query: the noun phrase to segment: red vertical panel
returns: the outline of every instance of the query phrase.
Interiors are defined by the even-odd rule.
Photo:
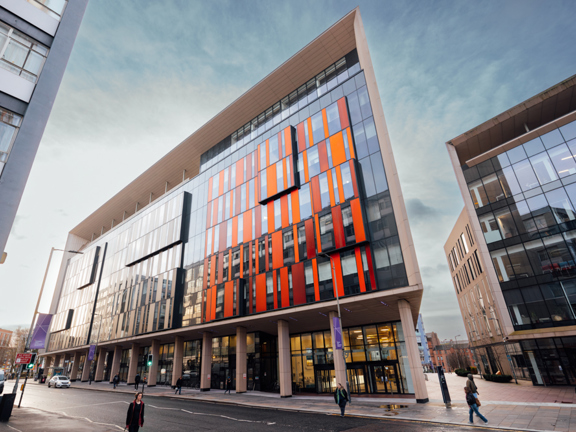
[[[211,303],[210,314],[210,319],[213,320],[216,318],[216,306],[217,300],[216,302],[217,296],[217,289],[215,286],[211,288],[212,293],[211,297],[212,297]]]
[[[281,307],[289,307],[290,305],[289,298],[290,300],[289,290],[288,267],[284,267],[279,270],[280,272],[281,290]]]
[[[291,127],[288,127],[284,129],[285,151],[284,153],[286,157],[292,154],[292,138]]]
[[[213,180],[213,178],[212,176],[209,180],[208,191],[208,201],[211,201],[212,199]]]
[[[210,200],[207,205],[207,214],[206,225],[206,229],[210,228],[212,224],[211,209],[212,211],[212,203]]]
[[[355,254],[356,260],[357,272],[359,279],[359,283],[361,292],[365,292],[366,291],[365,282],[364,272],[361,253],[361,249],[359,247],[355,248]]]
[[[256,276],[256,312],[261,312],[266,311],[266,275],[267,274],[263,273]]]
[[[297,189],[290,194],[292,202],[292,220],[293,224],[296,224],[300,222],[300,214],[299,197],[299,193]]]
[[[245,159],[243,158],[236,162],[236,184],[232,187],[237,187],[241,185],[245,181],[243,177],[244,175],[244,167]]]
[[[318,273],[317,264],[317,260],[313,258],[312,263],[313,275],[314,283],[315,301],[319,301],[320,299],[319,288]]]
[[[284,158],[282,161],[283,177],[283,189],[287,189],[288,187],[288,178],[286,174],[287,172],[286,164],[289,159],[288,158]]]
[[[335,254],[331,256],[334,264],[334,272],[332,272],[336,274],[336,283],[338,290],[338,297],[344,297],[344,292],[342,272],[340,254]],[[334,285],[334,296],[336,293],[336,288]],[[331,276],[334,277],[334,274]]]
[[[277,134],[278,138],[278,153],[281,160],[284,157],[285,153],[285,151],[283,147],[282,138],[283,131],[282,131]]]
[[[220,229],[219,238],[219,250],[223,252],[226,248],[227,232],[227,222],[223,222],[219,225],[218,229]]]
[[[219,174],[219,187],[218,196],[220,196],[223,194],[224,186],[224,171],[221,171]]]
[[[238,243],[237,244],[238,230],[238,217],[234,217],[232,220],[232,247],[236,247]]]
[[[355,233],[355,238],[357,243],[362,242],[366,240],[366,236],[360,200],[357,198],[350,202],[353,220],[354,231]]]
[[[306,241],[307,255],[308,259],[312,258],[316,256],[316,251],[314,237],[314,226],[313,219],[309,219],[305,221],[305,225]]]
[[[255,213],[255,239],[259,238],[262,234],[262,227],[261,216],[262,206],[258,205],[256,205],[256,206],[252,211],[256,212]]]
[[[218,272],[217,277],[216,284],[219,284],[223,282],[223,266],[224,254],[223,252],[218,255],[218,264],[219,262],[218,268]]]
[[[305,281],[304,266],[303,262],[291,266],[292,271],[293,293],[293,301],[295,306],[306,303]]]
[[[234,302],[233,281],[229,281],[231,282],[226,282],[225,286],[224,299],[224,317],[233,317]]]
[[[349,127],[348,111],[347,109],[345,97],[341,97],[337,102],[338,106],[341,129],[345,129],[345,128]]]
[[[352,139],[351,131],[349,127],[342,133],[346,133],[348,138],[348,144],[351,158],[356,158],[354,151],[354,147]]]
[[[268,233],[270,233],[274,232],[275,228],[274,211],[274,201],[271,201],[267,203],[268,221]]]
[[[351,161],[349,162],[350,168],[351,176],[354,193],[355,197],[359,197],[358,186],[358,182],[354,163]]]
[[[308,126],[308,136],[309,140],[308,147],[311,147],[314,143],[313,130],[312,128],[311,117],[309,117],[307,118]]]
[[[246,243],[252,240],[252,210],[249,210],[244,213],[243,214],[243,237],[244,243]]]
[[[219,208],[218,203],[218,199],[216,199],[211,202],[213,203],[212,210],[212,226],[216,226],[218,222],[218,214]]]
[[[272,249],[273,269],[277,269],[283,266],[283,258],[282,231],[278,231],[273,233],[271,237],[272,245]]]
[[[274,305],[274,309],[278,309],[278,298],[277,294],[278,290],[277,283],[277,272],[275,269],[272,273],[273,285],[273,291]]]
[[[324,129],[325,138],[328,138],[329,134],[329,131],[327,119],[326,109],[322,109],[322,113]]]
[[[317,249],[320,254],[322,251],[321,239],[319,227],[319,220],[318,215],[314,215],[315,224],[315,228],[317,241]]]
[[[294,249],[295,261],[297,264],[300,260],[299,259],[299,253],[297,232],[298,229],[296,224],[294,224],[293,227],[293,233]]]
[[[306,144],[304,126],[304,122],[297,124],[297,136],[298,152],[303,152],[306,148]]]
[[[287,228],[290,224],[289,217],[288,198],[289,200],[288,195],[284,195],[280,198],[281,204],[281,218],[282,228]]]
[[[366,246],[366,256],[368,264],[372,290],[376,290],[377,288],[373,262],[372,260],[370,247]]]
[[[319,176],[315,176],[310,182],[311,186],[312,197],[313,211],[315,213],[319,213],[322,209],[321,197],[320,193],[319,180]]]
[[[320,167],[321,172],[325,172],[329,169],[328,156],[327,157],[326,141],[323,141],[318,144],[319,159]]]
[[[333,222],[333,226],[335,242],[335,247],[338,249],[346,246],[342,215],[340,206],[334,206],[331,210]]]

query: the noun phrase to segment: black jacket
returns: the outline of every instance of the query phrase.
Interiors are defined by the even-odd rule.
[[[346,389],[342,388],[341,391],[344,396],[344,400],[347,402],[348,401],[348,397]],[[334,393],[334,399],[336,403],[340,403],[338,401],[338,396],[337,394],[339,390],[338,387]]]
[[[182,385],[182,379],[179,378],[176,383],[176,387],[181,387]]]
[[[135,401],[134,401],[130,403],[127,414],[126,423],[127,426],[130,426],[132,423],[134,412]],[[140,409],[140,417],[138,420],[138,424],[141,428],[144,424],[144,404],[141,400]]]
[[[140,375],[138,373],[135,377],[135,382],[136,384],[140,383],[141,379]]]
[[[469,406],[476,404],[476,399],[472,393],[467,393],[466,396],[466,401]]]
[[[114,376],[113,381],[113,382],[118,383],[119,383],[119,377],[118,375]]]

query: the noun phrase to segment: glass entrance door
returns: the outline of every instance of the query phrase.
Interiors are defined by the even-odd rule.
[[[335,372],[332,368],[332,370],[316,370],[316,393],[333,393],[336,389],[337,384],[335,376]]]
[[[367,389],[365,375],[365,367],[352,367],[348,369],[348,378],[350,385],[350,393],[366,393]]]
[[[379,393],[398,393],[398,376],[395,363],[388,365],[378,365],[370,366],[372,371],[373,381],[373,386],[374,392]]]

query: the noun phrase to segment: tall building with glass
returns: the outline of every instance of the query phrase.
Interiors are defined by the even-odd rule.
[[[428,401],[415,331],[422,294],[422,285],[393,156],[359,10],[355,9],[276,69],[69,232],[66,249],[83,251],[82,255],[65,254],[54,296],[46,366],[55,368],[72,359],[71,378],[87,380],[91,372],[97,381],[109,380],[117,374],[131,384],[137,372],[147,377],[149,385],[173,384],[179,377],[202,390],[220,389],[229,375],[237,392],[253,389],[289,396],[295,393],[329,393],[348,379],[352,393],[407,394],[422,402]],[[342,344],[335,337],[340,299]],[[94,361],[87,360],[88,347],[96,343],[98,348]],[[148,370],[145,359],[150,352],[154,361]]]
[[[452,235],[453,239],[446,251],[453,273],[456,292],[462,296],[480,280],[485,294],[471,290],[472,301],[461,303],[461,309],[471,311],[476,303],[489,303],[489,312],[477,327],[472,313],[464,315],[470,342],[476,341],[490,351],[492,346],[504,346],[509,358],[501,362],[505,369],[513,368],[518,377],[529,377],[535,385],[576,385],[576,91],[576,77],[571,77],[448,142],[447,146],[465,203],[465,208]],[[485,274],[466,268],[465,261],[469,254],[449,250],[464,230],[464,224],[473,231],[463,238],[475,239],[474,260],[484,266]],[[483,364],[487,371],[499,369],[497,356],[488,354]]]
[[[66,0],[0,0],[0,257],[4,251],[28,177],[68,61],[88,0],[76,0],[70,3]]]

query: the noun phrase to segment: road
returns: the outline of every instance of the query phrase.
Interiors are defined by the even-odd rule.
[[[382,420],[354,417],[341,417],[334,415],[316,414],[245,407],[162,397],[145,397],[146,409],[145,427],[141,431],[176,432],[193,430],[198,431],[299,431],[352,431],[357,432],[385,431],[478,432],[492,430],[489,428],[470,428],[466,426],[445,425],[388,419]],[[52,412],[64,413],[68,416],[88,419],[110,425],[111,429],[123,430],[128,404],[134,397],[130,395],[78,389],[57,389],[33,384],[27,386],[22,403],[23,407],[34,408]]]

